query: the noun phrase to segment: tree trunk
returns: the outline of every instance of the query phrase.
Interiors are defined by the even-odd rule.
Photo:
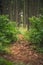
[[[0,0],[0,14],[4,13],[2,11],[3,7],[2,0]]]
[[[16,0],[16,20],[18,27],[20,22],[20,18],[19,11],[20,13],[19,6],[19,2],[20,1]]]
[[[25,0],[24,3],[24,27],[26,27],[28,16],[28,5],[27,0]]]
[[[13,0],[13,20],[16,21],[16,0]]]

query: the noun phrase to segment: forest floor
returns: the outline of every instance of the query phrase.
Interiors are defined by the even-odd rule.
[[[0,54],[0,56],[1,56],[10,61],[22,61],[27,64],[28,63],[31,65],[43,65],[43,53],[39,53],[34,50],[31,49],[30,46],[31,43],[27,41],[22,39],[23,36],[21,34],[21,39],[12,44],[8,47],[8,51],[9,49],[11,53],[5,54]]]

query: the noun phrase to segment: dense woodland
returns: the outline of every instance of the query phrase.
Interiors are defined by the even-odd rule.
[[[0,0],[0,65],[43,65],[43,0]]]
[[[40,15],[43,14],[43,0],[0,0],[0,13],[2,15],[3,14],[3,15],[7,15],[12,20],[16,21],[17,22],[17,24],[19,27],[20,23],[23,23],[25,27],[25,25],[28,25],[29,26],[28,18],[32,16],[38,16]],[[23,20],[21,21],[21,16],[23,16]],[[22,22],[23,21],[23,22]]]

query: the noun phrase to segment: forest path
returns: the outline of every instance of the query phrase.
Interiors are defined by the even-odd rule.
[[[26,63],[30,63],[30,65],[43,65],[43,54],[41,52],[40,54],[35,51],[31,49],[29,45],[30,45],[30,42],[27,41],[22,39],[23,38],[19,39],[21,40],[16,41],[16,43],[11,44],[10,47],[7,48],[9,49],[11,53],[9,54],[10,53],[6,54],[0,54],[2,56],[6,59],[10,61],[22,61]],[[21,35],[22,38],[23,36]]]

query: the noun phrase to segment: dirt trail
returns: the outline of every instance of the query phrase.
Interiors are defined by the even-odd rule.
[[[13,61],[22,61],[26,63],[30,63],[30,65],[43,65],[43,54],[40,53],[40,54],[35,51],[31,49],[30,48],[29,44],[31,44],[27,41],[23,40],[18,40],[18,41],[10,46],[9,49],[11,52],[11,54],[1,54],[1,56],[2,56],[8,60]]]

